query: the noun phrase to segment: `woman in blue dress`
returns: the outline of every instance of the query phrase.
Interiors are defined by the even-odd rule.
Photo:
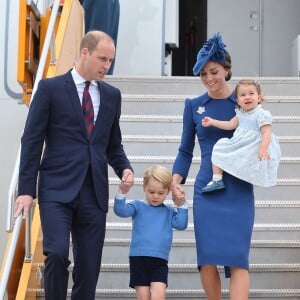
[[[193,99],[186,99],[183,117],[183,129],[178,153],[173,166],[173,199],[175,203],[180,203],[181,199],[177,190],[183,190],[180,184],[184,184],[188,175],[192,160],[196,136],[200,147],[201,155],[201,162],[200,169],[196,177],[194,187],[193,205],[194,225],[197,255],[197,263],[203,288],[209,300],[218,300],[222,298],[221,287],[221,280],[217,266],[224,266],[225,276],[230,279],[229,291],[231,300],[248,300],[249,288],[249,254],[254,221],[254,200],[253,185],[224,172],[223,177],[226,188],[212,193],[202,193],[202,189],[210,180],[212,176],[212,170],[211,157],[214,144],[221,138],[231,138],[234,131],[224,130],[214,127],[202,127],[202,119],[207,116],[220,120],[230,120],[235,114],[236,100],[227,82],[231,77],[231,59],[219,34],[215,34],[212,38],[208,40],[200,50],[197,56],[197,61],[193,69],[194,75],[200,77],[207,90],[205,94]]]

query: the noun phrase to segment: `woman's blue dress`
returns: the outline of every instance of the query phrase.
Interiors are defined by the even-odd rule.
[[[233,131],[223,130],[213,127],[203,127],[201,121],[203,117],[208,116],[220,120],[230,120],[235,114],[236,101],[233,94],[228,98],[224,99],[211,99],[207,93],[193,99],[186,99],[183,117],[183,128],[180,147],[172,169],[173,174],[180,174],[183,178],[183,184],[188,176],[193,156],[195,141],[195,135],[200,145],[201,157],[201,162],[200,169],[195,179],[193,203],[194,226],[197,255],[197,263],[200,268],[203,265],[217,265],[225,267],[226,277],[230,276],[230,267],[237,267],[249,269],[249,255],[254,219],[255,208],[254,203],[253,185],[232,176],[224,172],[223,179],[226,186],[225,190],[217,191],[210,193],[202,193],[201,190],[212,178],[212,172],[211,155],[214,144],[221,138],[226,137],[230,138],[233,134]]]

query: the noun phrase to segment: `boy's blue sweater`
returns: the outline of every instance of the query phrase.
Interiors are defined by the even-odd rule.
[[[126,218],[131,216],[133,221],[129,256],[146,256],[162,258],[168,261],[170,251],[173,237],[172,228],[183,230],[187,227],[188,219],[188,210],[186,207],[177,209],[163,204],[159,206],[155,206],[149,205],[147,201],[138,200],[134,200],[128,203],[126,203],[125,197],[118,197],[115,198],[114,207],[114,211],[118,216]]]

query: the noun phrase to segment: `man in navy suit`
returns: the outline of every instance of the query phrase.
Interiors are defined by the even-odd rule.
[[[80,46],[80,57],[73,69],[63,75],[41,80],[31,103],[21,141],[21,150],[18,195],[15,206],[15,218],[23,212],[23,217],[27,216],[36,195],[36,185],[38,180],[38,197],[43,237],[43,251],[46,257],[44,275],[45,300],[65,300],[67,295],[70,235],[71,233],[74,260],[72,300],[91,300],[95,298],[95,291],[100,269],[105,232],[106,216],[108,209],[108,164],[112,167],[120,179],[123,187],[128,190],[133,186],[134,177],[131,165],[123,149],[119,121],[121,110],[121,95],[118,89],[102,81],[110,67],[115,55],[115,46],[112,38],[102,31],[90,31],[84,36]],[[81,103],[86,80],[90,82],[89,92],[91,96],[94,110],[94,126],[90,138],[87,132]]]

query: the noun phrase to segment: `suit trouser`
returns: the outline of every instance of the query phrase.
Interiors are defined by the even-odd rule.
[[[68,267],[70,264],[69,258],[70,232],[72,237],[72,242],[74,262],[74,266],[72,274],[74,284],[73,284],[71,300],[94,300],[96,287],[100,270],[102,251],[105,235],[106,213],[101,210],[98,205],[90,172],[88,174],[78,195],[72,202],[65,204],[54,202],[40,202],[39,204],[43,236],[43,251],[46,258],[45,263],[44,278],[45,300],[65,300],[67,295],[68,279]]]

